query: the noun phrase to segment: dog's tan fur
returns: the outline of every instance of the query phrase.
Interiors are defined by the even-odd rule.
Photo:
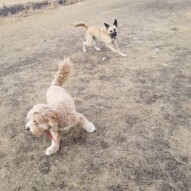
[[[68,126],[79,126],[83,128],[89,132],[93,132],[95,129],[94,124],[87,120],[83,114],[77,112],[75,106],[73,98],[70,95],[62,86],[68,78],[68,77],[71,72],[72,68],[72,64],[70,60],[66,58],[62,61],[57,61],[58,63],[59,69],[46,94],[47,104],[39,104],[34,106],[28,113],[27,117],[28,121],[26,125],[26,129],[31,131],[35,136],[39,136],[43,134],[47,131],[51,131],[50,132],[54,138],[50,147],[45,151],[46,155],[50,155],[53,154],[59,150],[61,135],[61,128],[66,128],[66,130]]]
[[[107,26],[105,27],[101,27],[101,28],[93,26],[89,26],[86,24],[82,22],[74,24],[73,25],[73,26],[78,27],[83,27],[87,30],[86,31],[85,35],[86,41],[83,42],[83,52],[87,52],[86,47],[94,46],[94,47],[97,51],[101,51],[101,49],[96,46],[96,43],[99,42],[103,42],[107,48],[111,50],[112,52],[116,53],[121,56],[125,57],[128,56],[121,52],[119,48],[115,38],[111,38],[111,32],[116,31],[114,32],[118,32],[118,28],[116,23],[115,25],[115,21],[117,24],[117,20],[115,20],[113,25],[104,24]],[[115,45],[115,49],[114,47]]]

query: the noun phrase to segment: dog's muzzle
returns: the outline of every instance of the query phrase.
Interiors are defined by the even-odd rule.
[[[30,129],[30,127],[26,126],[25,129],[29,131]]]
[[[114,32],[110,34],[111,38],[114,38],[115,39],[117,35],[117,32]]]
[[[28,122],[27,123],[25,127],[25,129],[29,131],[30,130],[31,122],[30,121]]]

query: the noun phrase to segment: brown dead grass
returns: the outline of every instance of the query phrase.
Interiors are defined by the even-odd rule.
[[[46,0],[0,0],[0,8],[3,6],[11,6],[20,4],[23,5],[29,3],[36,3],[45,1]],[[64,1],[68,4],[72,4],[77,2],[81,2],[83,0],[66,0]],[[58,0],[48,0],[46,1],[52,2],[58,2]]]
[[[44,0],[0,0],[0,8],[5,7],[5,6],[8,7],[16,5],[24,5],[28,3],[32,3],[30,2],[34,3],[41,2]]]
[[[106,1],[93,0],[85,3],[44,11],[40,11],[27,17],[17,16],[5,21],[1,19],[0,42],[0,87],[1,91],[0,100],[1,125],[0,130],[0,175],[1,179],[0,190],[8,191],[27,190],[86,191],[120,191],[124,190],[143,191],[188,191],[191,187],[191,158],[190,154],[191,136],[190,126],[191,120],[190,64],[191,54],[190,45],[191,41],[190,26],[190,3],[185,0],[166,1],[146,0],[139,1],[125,0],[118,1],[114,0]],[[97,131],[93,134],[89,134],[80,129],[76,128],[63,134],[61,149],[56,155],[49,157],[44,156],[44,150],[51,144],[48,137],[35,138],[24,130],[26,112],[36,103],[45,102],[45,94],[57,68],[52,61],[57,58],[61,59],[69,55],[75,66],[75,74],[65,87],[75,97],[79,97],[83,100],[83,104],[77,104],[77,109],[88,117],[96,125]],[[92,24],[101,25],[105,22],[112,22],[114,18],[118,18],[120,30],[119,39],[119,45],[124,53],[128,54],[128,58],[121,58],[102,47],[103,51],[99,53],[90,48],[87,54],[82,54],[82,41],[84,37],[84,30],[72,28],[68,23],[82,21]],[[108,57],[107,61],[101,62],[104,56]]]

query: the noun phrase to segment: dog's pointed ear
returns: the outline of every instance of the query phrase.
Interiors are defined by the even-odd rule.
[[[104,23],[104,24],[107,29],[111,26],[106,23]]]
[[[113,25],[116,25],[114,26],[118,27],[117,19],[115,19]]]

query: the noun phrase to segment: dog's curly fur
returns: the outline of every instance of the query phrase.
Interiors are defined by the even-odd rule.
[[[66,128],[69,126],[79,126],[85,129],[86,131],[91,132],[95,131],[95,126],[91,122],[86,119],[84,115],[76,111],[75,104],[73,99],[67,91],[61,86],[65,83],[69,76],[71,72],[72,68],[72,64],[70,59],[66,58],[61,61],[57,61],[59,69],[56,74],[46,94],[47,104],[40,104],[36,105],[28,112],[27,117],[28,121],[26,125],[26,129],[31,131],[35,136],[39,136],[43,134],[49,130],[53,137],[52,144],[46,151],[46,155],[50,155],[53,154],[59,150],[60,141],[61,137],[61,128]]]

